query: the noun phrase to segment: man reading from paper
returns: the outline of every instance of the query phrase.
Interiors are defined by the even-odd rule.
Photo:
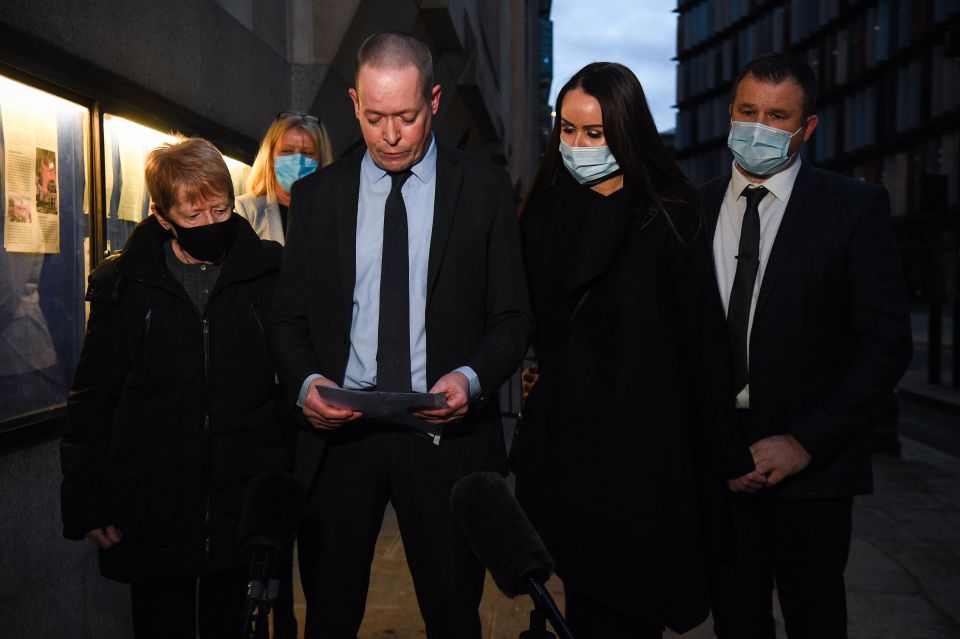
[[[367,148],[293,184],[286,249],[271,330],[272,350],[290,405],[299,404],[309,425],[299,436],[296,471],[310,491],[298,539],[301,573],[307,604],[306,637],[356,637],[362,620],[374,548],[387,501],[394,505],[428,638],[480,638],[479,607],[484,571],[449,513],[449,490],[458,477],[479,470],[505,471],[505,448],[495,392],[519,366],[532,330],[512,187],[506,172],[438,143],[432,132],[432,117],[438,113],[442,89],[434,83],[431,53],[422,42],[404,33],[382,33],[369,37],[359,49],[355,86],[349,93]],[[402,426],[363,419],[358,411],[336,408],[323,401],[313,386],[333,384],[349,388],[444,393],[448,407],[417,412],[420,417],[445,427],[440,446]]]

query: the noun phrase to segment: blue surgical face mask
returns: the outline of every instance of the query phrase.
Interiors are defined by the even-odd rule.
[[[560,152],[565,166],[572,176],[581,184],[590,184],[597,183],[621,168],[608,146],[578,147],[573,147],[561,141],[559,147]]]
[[[788,150],[793,137],[803,129],[803,125],[793,133],[758,123],[731,120],[731,127],[728,137],[728,146],[734,155],[738,164],[749,173],[760,176],[766,176],[775,173],[787,165],[793,158],[795,154],[791,155]]]
[[[318,166],[318,161],[302,154],[295,154],[291,155],[280,155],[274,157],[274,167],[277,181],[280,187],[289,192],[294,182],[314,172]]]

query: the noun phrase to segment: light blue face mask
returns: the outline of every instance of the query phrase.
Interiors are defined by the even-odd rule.
[[[591,184],[596,183],[620,169],[618,163],[608,146],[580,147],[573,147],[561,141],[559,147],[560,152],[565,166],[572,176],[581,184]]]
[[[792,133],[758,123],[731,120],[731,127],[728,137],[728,147],[734,155],[738,164],[749,173],[759,176],[766,176],[777,172],[789,163],[795,155],[789,154],[789,148],[792,138],[803,129],[803,125]]]
[[[274,167],[277,181],[280,187],[289,192],[294,182],[314,172],[318,166],[318,161],[302,154],[295,154],[291,155],[282,155],[274,157]]]

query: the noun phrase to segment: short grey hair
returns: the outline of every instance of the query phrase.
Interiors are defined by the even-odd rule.
[[[365,39],[358,50],[357,59],[357,74],[364,65],[379,69],[398,69],[413,65],[418,71],[423,95],[429,103],[434,85],[434,75],[432,54],[426,44],[412,35],[403,32],[383,31],[372,35]],[[355,85],[357,80],[355,75]]]

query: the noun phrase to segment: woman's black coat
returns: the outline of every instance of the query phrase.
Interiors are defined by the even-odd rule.
[[[123,536],[115,547],[99,552],[102,575],[124,582],[154,582],[220,572],[243,562],[235,533],[249,479],[261,471],[284,468],[289,463],[277,399],[274,370],[269,359],[264,330],[279,269],[281,246],[260,240],[245,221],[234,215],[237,233],[202,317],[180,284],[165,266],[163,244],[170,236],[152,215],[134,229],[121,255],[108,259],[92,273],[86,299],[91,302],[85,341],[68,402],[68,424],[61,448],[63,473],[61,503],[65,537],[79,540],[90,530],[115,524]]]
[[[721,422],[733,417],[729,347],[709,252],[694,205],[666,203],[669,217],[627,187],[605,199],[561,173],[558,183],[536,197],[526,209],[521,224],[536,330],[534,343],[540,376],[524,407],[523,422],[515,446],[517,494],[544,537],[566,586],[648,621],[683,631],[700,623],[708,615],[701,483],[717,486],[720,472],[706,456]]]

